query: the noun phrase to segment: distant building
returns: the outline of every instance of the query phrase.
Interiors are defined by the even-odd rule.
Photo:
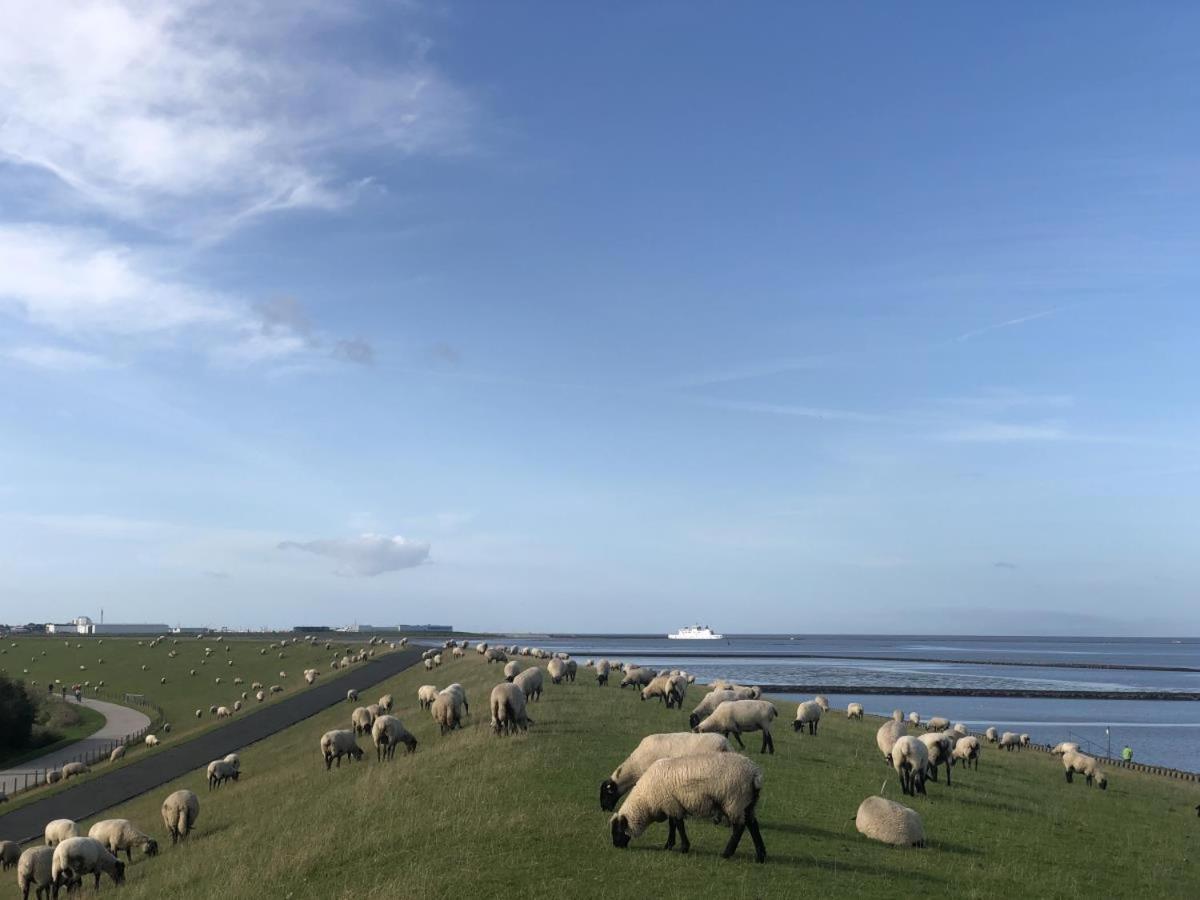
[[[396,627],[396,630],[404,632],[453,632],[453,625],[427,624],[423,625],[401,624]]]
[[[45,627],[47,633],[56,634],[75,634],[86,635],[109,634],[113,635],[130,634],[164,634],[170,631],[169,625],[158,623],[96,623],[86,616],[81,616],[74,619],[69,623],[47,623]]]
[[[333,630],[330,626],[304,625],[299,626],[294,626],[292,629],[293,632],[298,632],[302,633],[309,632],[329,632]]]

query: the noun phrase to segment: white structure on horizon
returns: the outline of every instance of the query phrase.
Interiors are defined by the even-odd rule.
[[[80,616],[65,624],[49,623],[45,626],[47,633],[56,634],[78,634],[85,635],[108,634],[165,634],[170,630],[167,625],[158,623],[95,623],[90,617]]]

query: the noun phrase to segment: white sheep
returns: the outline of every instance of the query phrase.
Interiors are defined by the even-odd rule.
[[[857,830],[868,838],[896,846],[924,847],[926,840],[923,825],[919,815],[914,810],[879,796],[873,796],[865,799],[860,805],[857,812],[855,822]]]
[[[364,754],[361,748],[357,745],[354,732],[347,730],[332,730],[325,733],[320,740],[320,748],[328,771],[332,766],[335,758],[340,769],[340,759],[345,755],[355,760],[361,760]]]
[[[75,821],[66,818],[53,820],[44,827],[44,842],[46,846],[53,847],[65,840],[79,835],[78,827]]]
[[[658,675],[651,680],[641,691],[641,699],[644,701],[648,699],[658,699],[662,702],[666,702],[671,688],[671,675]],[[554,660],[549,664],[553,667]],[[670,701],[667,706],[671,706]]]
[[[72,777],[86,773],[91,770],[82,762],[75,761],[64,764],[61,769],[64,780],[70,779]]]
[[[1021,748],[1025,748],[1030,746],[1031,736],[1027,733],[1021,733],[1019,736],[1019,744]]]
[[[955,764],[962,763],[964,769],[969,767],[970,763],[974,761],[974,768],[978,771],[980,744],[976,737],[968,735],[958,739],[952,752],[952,757]]]
[[[897,739],[907,734],[907,728],[904,722],[892,719],[883,723],[877,731],[877,745],[888,765],[892,765],[893,761],[892,754],[892,749]]]
[[[1079,744],[1072,742],[1061,742],[1052,748],[1051,753],[1052,755],[1061,756],[1070,751],[1079,751]]]
[[[258,702],[263,702],[266,696],[263,690],[259,690],[255,693],[255,697]]]
[[[656,677],[656,673],[651,669],[633,666],[626,670],[619,687],[622,689],[627,686],[643,687],[647,685]]]
[[[162,806],[162,818],[174,844],[181,840],[186,839],[198,819],[199,811],[199,801],[197,796],[194,792],[185,789],[174,792],[167,797]]]
[[[557,658],[552,658],[547,665],[547,672],[553,684],[560,684],[568,674],[568,670],[566,662]]]
[[[1009,732],[1004,732],[999,739],[999,748],[1004,749],[1011,752],[1014,749],[1020,750],[1020,737],[1017,733]]]
[[[526,697],[523,688],[518,684],[506,681],[496,685],[492,690],[489,699],[492,732],[496,734],[504,733],[509,734],[516,730],[527,731],[529,724],[534,724],[527,714]]]
[[[464,712],[469,713],[469,706],[465,690],[461,684],[456,683],[452,683],[443,690],[457,694],[462,703]]]
[[[985,732],[985,736],[988,742],[995,743],[998,741],[998,732],[996,727],[990,725]]]
[[[222,759],[210,762],[207,768],[207,783],[210,791],[229,780],[238,781],[240,774],[240,767]]]
[[[598,686],[606,686],[608,681],[609,675],[611,668],[609,661],[606,659],[601,659],[596,662],[595,666],[596,678]]]
[[[862,719],[864,715],[864,709],[862,703],[852,702],[847,704],[847,719]]]
[[[54,849],[49,847],[31,847],[20,854],[17,864],[17,878],[18,888],[22,893],[23,900],[28,900],[30,889],[35,888],[37,900],[50,900],[53,883],[52,864]],[[73,881],[68,884],[68,890],[79,885]]]
[[[414,753],[418,743],[416,739],[404,726],[399,718],[388,714],[383,714],[376,719],[371,728],[371,736],[377,751],[377,761],[390,760],[394,757],[396,746],[402,743],[406,748],[406,753]]]
[[[378,702],[378,705],[381,711],[385,713],[391,713],[394,706],[394,699],[392,693],[388,693],[381,696]]]
[[[734,700],[723,702],[706,718],[692,729],[697,733],[723,733],[727,739],[731,733],[741,748],[745,746],[740,737],[740,733],[762,731],[763,737],[762,747],[759,753],[774,753],[774,746],[771,731],[771,724],[777,715],[777,710],[771,702],[762,700]]]
[[[527,701],[539,701],[543,690],[543,673],[540,667],[534,666],[523,671],[516,676],[513,683],[522,689]]]
[[[512,682],[522,669],[520,664],[517,660],[513,660],[506,663],[504,667],[504,671],[505,681]]]
[[[721,856],[728,858],[735,853],[744,831],[749,828],[757,862],[765,862],[766,852],[756,818],[756,807],[763,784],[763,770],[739,754],[729,752],[704,754],[660,759],[650,765],[630,792],[620,811],[611,817],[610,826],[614,848],[625,848],[653,822],[668,821],[669,829],[666,849],[673,849],[678,833],[681,852],[687,853],[691,845],[683,821],[689,816],[714,820],[723,819],[731,825],[731,836]]]
[[[108,874],[116,886],[123,883],[125,864],[118,859],[96,839],[88,837],[71,837],[56,846],[53,853],[51,875],[55,890],[62,884],[79,883],[84,875],[95,874],[95,888],[98,889],[102,874]]]
[[[927,731],[943,731],[949,728],[951,723],[947,718],[936,716],[927,720],[925,727]]]
[[[955,738],[952,732],[928,733],[918,735],[918,740],[925,746],[928,757],[927,776],[936,782],[938,778],[938,767],[944,765],[946,769],[947,786],[951,784],[952,753],[955,743]]]
[[[21,853],[20,847],[16,842],[9,840],[0,840],[0,867],[6,870],[19,864]]]
[[[907,717],[908,723],[914,727],[920,727],[920,714],[915,711],[910,711]]]
[[[216,713],[217,718],[224,718],[232,716],[232,712],[228,707],[224,706],[218,706]]]
[[[464,704],[462,696],[456,692],[448,689],[444,689],[439,692],[430,709],[433,719],[438,723],[442,736],[461,726],[461,721],[464,715]]]
[[[735,691],[726,689],[717,689],[710,692],[704,696],[689,716],[689,727],[693,728],[709,715],[723,702],[741,699]]]
[[[804,726],[808,725],[808,734],[815,735],[822,713],[822,707],[817,700],[801,702],[798,706],[794,723],[794,731],[803,733]]]
[[[611,811],[615,809],[618,799],[632,788],[650,765],[660,759],[707,753],[732,752],[732,747],[724,736],[712,733],[700,734],[689,732],[653,734],[644,737],[635,749],[600,786],[600,804],[603,811]]]
[[[903,735],[896,740],[891,751],[892,764],[900,778],[903,793],[914,796],[918,793],[926,794],[925,782],[929,764],[928,752],[924,744],[914,736]]]
[[[347,701],[351,702],[355,702],[359,699],[357,690],[353,689],[348,689],[346,696]]]
[[[427,710],[431,707],[438,694],[438,688],[434,685],[421,685],[418,690],[418,702],[420,707]]]
[[[232,765],[240,771],[240,757],[236,752],[232,752],[223,757],[223,761]]]
[[[132,861],[132,849],[139,846],[147,856],[155,856],[158,851],[158,844],[155,839],[141,831],[129,819],[108,819],[93,824],[89,830],[88,837],[98,840],[111,853],[118,856],[121,851],[126,852],[128,860]]]
[[[1078,751],[1067,751],[1062,758],[1067,783],[1073,783],[1073,774],[1077,773],[1085,775],[1087,785],[1092,786],[1094,782],[1102,791],[1107,789],[1107,779],[1105,774],[1100,770],[1098,761],[1093,757]]]

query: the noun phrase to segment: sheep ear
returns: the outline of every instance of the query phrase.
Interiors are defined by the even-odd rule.
[[[620,765],[614,772],[612,778],[613,781],[620,777],[622,768]]]

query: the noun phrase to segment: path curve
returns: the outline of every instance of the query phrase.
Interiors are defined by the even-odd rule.
[[[124,766],[112,770],[0,816],[0,839],[23,843],[41,837],[47,822],[61,817],[81,821],[207,765],[211,761],[268,737],[339,703],[346,704],[346,690],[351,687],[361,691],[398,674],[420,660],[420,650],[411,648],[392,652],[368,662],[354,665],[342,675],[322,679],[313,687],[256,710],[238,715],[228,724],[174,744],[166,737],[163,746]],[[320,735],[313,735],[314,747]]]
[[[0,789],[8,792],[10,796],[15,793],[18,785],[23,785],[27,777],[32,781],[35,771],[43,773],[49,769],[59,768],[65,763],[99,751],[150,725],[150,718],[140,711],[114,703],[93,699],[84,698],[81,704],[103,715],[106,723],[91,736],[34,759],[29,760],[11,768],[0,770]],[[60,700],[55,702],[75,703],[73,700]]]

